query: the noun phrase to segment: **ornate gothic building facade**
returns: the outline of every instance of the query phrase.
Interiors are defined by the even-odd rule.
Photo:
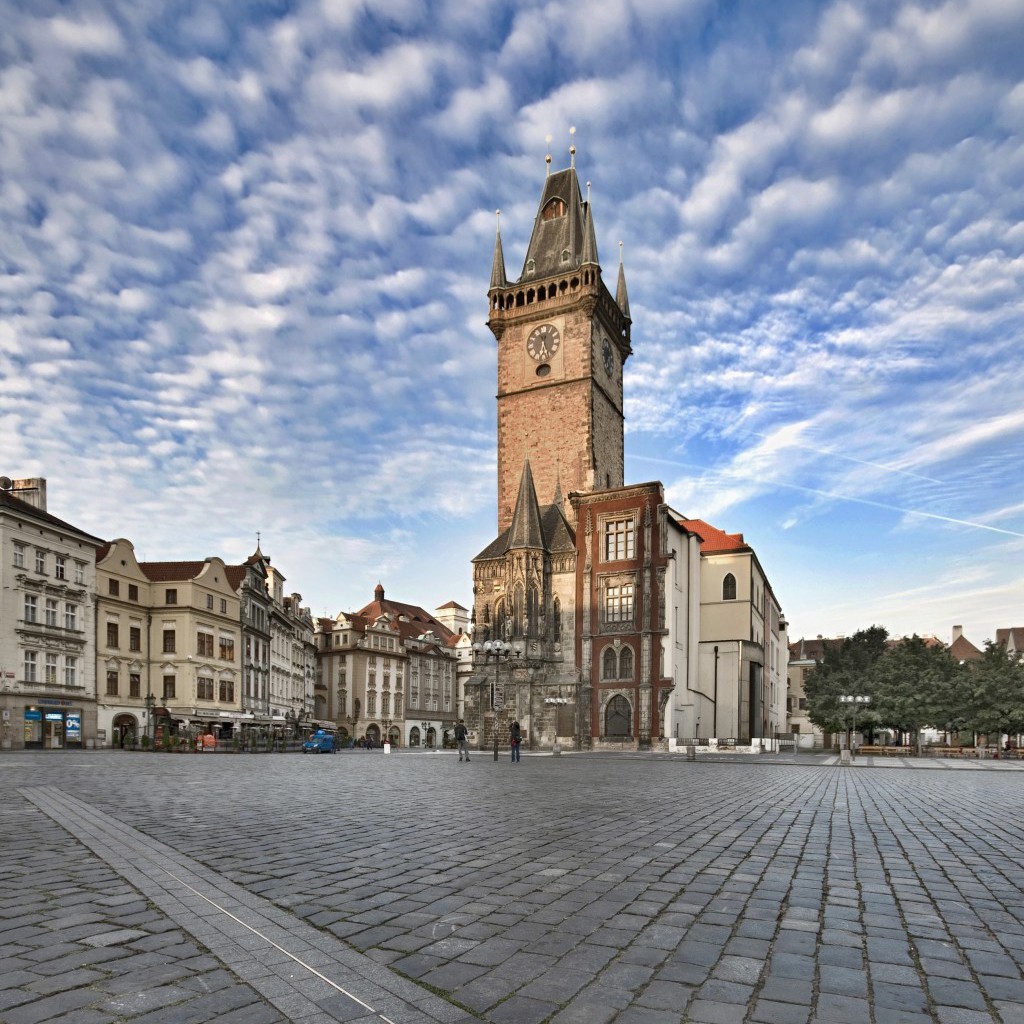
[[[582,196],[574,166],[547,176],[521,274],[517,282],[507,280],[500,234],[496,238],[489,294],[489,325],[498,344],[498,536],[473,561],[476,670],[466,688],[466,721],[484,747],[505,739],[509,722],[519,721],[532,748],[547,748],[559,743],[587,748],[604,739],[645,745],[659,734],[671,677],[664,674],[666,532],[674,521],[665,507],[660,483],[624,487],[623,367],[630,354],[631,318],[621,260],[614,296],[603,280],[590,201]]]

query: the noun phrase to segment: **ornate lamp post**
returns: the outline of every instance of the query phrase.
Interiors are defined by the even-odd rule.
[[[507,663],[512,654],[513,649],[511,643],[497,640],[493,641],[488,640],[482,644],[478,642],[474,644],[474,651],[477,657],[482,656],[485,664],[493,659],[495,663],[495,678],[492,690],[492,704],[495,714],[493,734],[493,757],[496,762],[499,756],[498,743],[498,725],[504,711],[504,690],[500,682],[500,666],[503,660]]]
[[[855,756],[856,744],[855,738],[856,728],[856,711],[858,704],[869,704],[871,701],[871,697],[866,695],[840,695],[839,702],[852,705],[851,756]]]

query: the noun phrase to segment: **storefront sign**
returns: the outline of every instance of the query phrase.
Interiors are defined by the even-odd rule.
[[[81,742],[81,722],[80,713],[76,712],[69,712],[66,717],[65,724],[65,737],[68,742]]]

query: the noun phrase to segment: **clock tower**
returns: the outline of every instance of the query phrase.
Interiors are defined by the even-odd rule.
[[[544,505],[556,500],[556,496],[622,487],[624,474],[623,366],[630,353],[630,316],[621,259],[615,297],[604,283],[598,255],[590,201],[583,199],[574,167],[547,175],[521,276],[517,282],[507,281],[500,234],[496,238],[489,293],[489,326],[498,344],[497,432],[498,452],[498,530],[510,527],[520,489],[524,464],[529,463],[538,500]]]

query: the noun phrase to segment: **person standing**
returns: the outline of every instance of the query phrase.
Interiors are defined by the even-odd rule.
[[[518,721],[514,721],[510,728],[511,752],[511,759],[513,763],[520,761],[520,748],[522,737],[521,728]]]
[[[459,753],[459,761],[470,761],[467,743],[468,736],[468,732],[463,719],[459,719],[458,724],[456,725],[454,733]]]

